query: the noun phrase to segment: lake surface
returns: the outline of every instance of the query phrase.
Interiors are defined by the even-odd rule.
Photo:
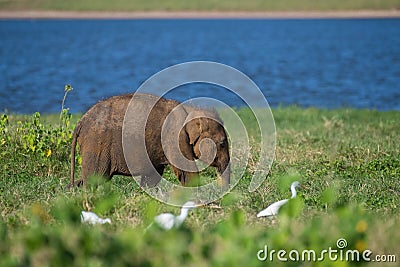
[[[188,20],[148,19],[144,20],[5,20],[0,22],[0,112],[31,113],[37,111],[46,113],[59,112],[65,84],[70,83],[75,89],[68,95],[66,104],[73,113],[86,111],[91,105],[108,96],[135,91],[145,80],[162,69],[178,63],[196,60],[216,61],[236,68],[249,76],[260,88],[271,106],[296,104],[304,107],[313,106],[323,108],[347,107],[386,110],[400,110],[400,19],[320,19],[268,20],[228,19],[216,20],[210,19]],[[195,86],[183,86],[173,91],[169,96],[181,101],[200,96],[214,97],[232,106],[240,106],[244,103],[224,89],[203,84]]]

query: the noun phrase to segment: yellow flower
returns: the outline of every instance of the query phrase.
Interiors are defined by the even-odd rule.
[[[355,248],[360,252],[362,252],[366,250],[367,248],[367,246],[364,240],[358,240],[355,245]]]
[[[32,214],[36,216],[41,222],[45,222],[49,221],[49,216],[47,212],[43,206],[39,203],[38,204],[37,202],[33,204],[30,209],[31,209]]]
[[[367,224],[365,220],[361,220],[357,223],[356,227],[356,231],[359,233],[364,233],[367,229]]]
[[[46,157],[50,157],[52,153],[51,149],[48,149],[46,153]]]

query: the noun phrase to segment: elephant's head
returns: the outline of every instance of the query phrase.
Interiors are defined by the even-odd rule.
[[[217,172],[221,176],[223,187],[228,186],[230,182],[230,160],[228,139],[221,120],[216,112],[212,111],[198,110],[191,110],[187,115],[185,129],[189,139],[190,144],[193,148],[194,157],[209,165],[217,168]]]

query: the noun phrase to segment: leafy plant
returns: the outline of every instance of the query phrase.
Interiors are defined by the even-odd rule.
[[[30,154],[38,156],[40,160],[45,160],[54,155],[60,157],[61,155],[65,156],[62,151],[70,144],[72,136],[71,119],[71,115],[68,108],[65,108],[65,100],[68,94],[72,89],[71,85],[66,85],[64,97],[62,103],[62,107],[59,118],[60,124],[50,128],[42,122],[40,112],[35,112],[28,121],[17,121],[17,132],[21,137],[20,141],[23,149]]]

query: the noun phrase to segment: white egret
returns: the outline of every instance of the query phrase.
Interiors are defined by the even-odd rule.
[[[190,202],[187,202],[182,206],[180,215],[176,216],[170,213],[163,213],[159,215],[154,218],[154,223],[155,223],[161,228],[165,230],[169,230],[173,228],[174,227],[178,228],[183,222],[186,218],[190,209],[197,207],[196,203],[192,201],[188,201]],[[148,228],[152,225],[153,224],[151,224]]]
[[[81,222],[84,223],[93,224],[91,225],[99,224],[103,224],[107,223],[111,224],[111,220],[108,218],[105,219],[101,218],[96,214],[92,212],[81,211]]]
[[[272,204],[265,209],[261,211],[257,214],[257,217],[265,217],[277,215],[279,210],[281,206],[285,205],[289,200],[287,199],[283,199],[285,200],[278,201]],[[298,187],[300,182],[296,181],[292,183],[290,188],[291,190],[292,195],[291,198],[295,198],[297,194],[296,189],[297,185]]]

